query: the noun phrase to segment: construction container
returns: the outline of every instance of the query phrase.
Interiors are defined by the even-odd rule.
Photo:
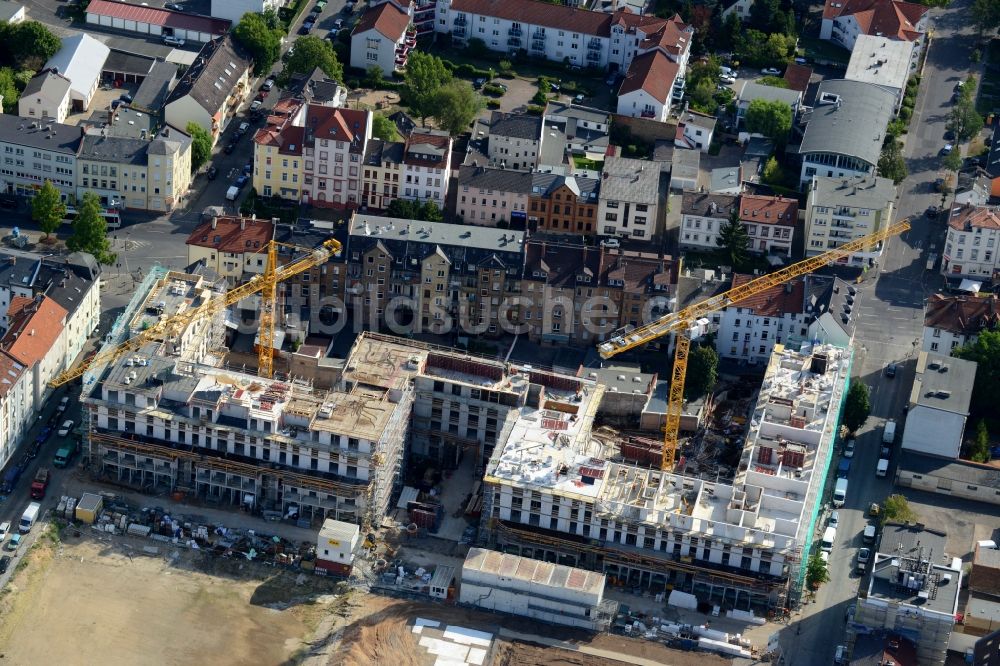
[[[315,562],[315,573],[319,574],[332,575],[346,577],[350,576],[352,569],[352,565],[338,562],[332,562],[317,558]]]
[[[90,524],[95,523],[102,509],[103,503],[103,498],[98,495],[90,493],[84,493],[76,505],[75,512],[75,519],[83,523]]]

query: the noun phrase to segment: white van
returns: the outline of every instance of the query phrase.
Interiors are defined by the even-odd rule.
[[[843,478],[837,480],[834,491],[832,502],[834,506],[838,508],[843,506],[846,500],[846,496],[848,485],[848,480]]]
[[[876,471],[876,476],[881,477],[886,477],[888,469],[889,464],[889,460],[882,458],[878,460]]]
[[[835,541],[837,532],[834,528],[828,526],[825,530],[822,538],[820,544],[821,551],[829,552],[832,551],[833,545]]]

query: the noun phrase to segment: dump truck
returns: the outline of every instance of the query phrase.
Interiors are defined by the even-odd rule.
[[[50,481],[50,471],[46,468],[40,468],[37,471],[30,488],[30,496],[34,499],[44,499],[47,487]]]
[[[61,468],[67,467],[72,459],[78,451],[79,445],[78,441],[74,439],[64,443],[57,451],[54,457],[53,462],[54,467]]]

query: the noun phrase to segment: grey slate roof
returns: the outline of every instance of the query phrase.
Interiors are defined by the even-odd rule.
[[[847,313],[844,306],[856,307],[856,299],[861,297],[850,292],[854,288],[839,278],[830,276],[810,274],[805,277],[804,309],[806,313],[811,314],[818,317],[825,313],[830,313],[836,324],[852,339],[858,316]]]
[[[251,60],[236,45],[228,34],[205,44],[196,59],[168,99],[167,104],[189,95],[211,115],[217,113],[227,98],[233,91],[233,87],[244,71],[251,67]]]
[[[27,118],[23,118],[6,114],[0,114],[0,141],[28,147],[75,155],[78,150],[83,133],[82,129],[76,126],[58,123],[36,123]],[[37,126],[32,128],[32,123]]]
[[[975,362],[922,351],[918,356],[916,373],[910,397],[910,403],[933,409],[937,409],[961,415],[968,415],[977,366]]]
[[[815,106],[808,116],[805,130],[799,150],[800,154],[819,153],[839,154],[857,158],[872,165],[877,164],[880,154],[886,127],[894,115],[895,95],[874,84],[843,80],[825,80],[819,86]]]
[[[609,156],[605,161],[602,175],[601,190],[601,198],[607,200],[627,201],[650,204],[658,204],[659,194],[659,177],[660,171],[655,164],[647,160]]]
[[[539,140],[542,130],[543,121],[541,117],[527,114],[510,114],[494,111],[491,117],[490,126],[490,135],[494,135],[533,140]]]
[[[532,174],[528,172],[483,167],[463,166],[459,168],[458,186],[467,186],[481,189],[524,194],[529,194],[532,190]]]
[[[402,142],[387,142],[378,138],[372,138],[367,142],[365,153],[365,164],[375,166],[379,166],[384,162],[401,164],[404,158],[405,144]]]
[[[157,59],[115,49],[111,49],[103,67],[103,71],[118,74],[130,74],[140,76],[144,76],[148,75]]]
[[[896,189],[892,179],[870,176],[850,178],[839,178],[815,176],[811,184],[814,205],[835,207],[844,206],[863,209],[880,210],[884,209],[888,202],[895,200]]]
[[[900,469],[908,472],[945,479],[949,479],[958,482],[1000,489],[1000,471],[995,468],[958,459],[953,459],[921,454],[907,450],[905,455],[901,458]]]
[[[799,102],[802,94],[798,91],[761,84],[754,81],[745,81],[737,97],[740,102],[748,103],[753,100],[760,99],[768,101],[782,101],[787,103],[794,108]]]
[[[174,127],[167,125],[160,132],[153,141],[150,142],[147,150],[148,154],[157,155],[175,155],[184,151],[187,146],[191,144],[192,140],[190,136]]]
[[[702,193],[689,191],[682,194],[681,213],[684,215],[728,219],[732,211],[738,208],[739,196],[735,195]]]
[[[69,90],[71,86],[71,82],[63,75],[50,69],[45,69],[40,72],[30,79],[21,95],[24,98],[39,94],[45,91],[47,96],[51,99],[62,99]]]
[[[147,112],[159,112],[176,82],[178,68],[176,64],[163,61],[155,61],[145,78],[133,97],[132,107]]]
[[[139,139],[111,136],[103,136],[99,133],[85,134],[79,156],[83,160],[90,160],[143,165],[147,164],[147,149],[150,142]]]
[[[578,196],[592,202],[596,202],[600,191],[601,182],[596,179],[582,177],[566,176],[555,173],[545,173],[537,172],[531,175],[531,194],[539,196],[547,196],[550,192],[564,183],[576,192]]]

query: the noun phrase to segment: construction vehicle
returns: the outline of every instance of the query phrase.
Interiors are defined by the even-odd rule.
[[[273,374],[274,321],[276,308],[277,284],[314,267],[322,265],[331,257],[340,253],[342,245],[339,241],[330,238],[319,247],[311,250],[270,240],[266,247],[267,260],[264,273],[254,277],[244,284],[229,290],[225,295],[207,301],[201,305],[163,319],[120,344],[104,349],[97,354],[52,379],[48,385],[58,387],[83,375],[88,368],[112,362],[123,355],[136,351],[148,343],[177,336],[179,332],[196,320],[215,314],[252,295],[261,293],[261,306],[259,328],[258,373],[261,377],[270,378]],[[278,248],[283,246],[295,250],[307,252],[306,256],[279,267],[277,263]]]
[[[744,284],[660,318],[653,322],[637,328],[629,327],[615,334],[608,340],[598,345],[598,351],[602,358],[607,359],[669,334],[676,334],[674,360],[669,389],[661,469],[672,472],[676,455],[690,342],[707,331],[708,323],[707,316],[719,310],[738,304],[744,300],[851,255],[855,252],[866,250],[883,241],[910,228],[909,221],[903,220],[886,228],[768,274],[756,278]]]
[[[45,496],[46,490],[50,480],[50,471],[46,468],[40,468],[37,471],[30,487],[30,495],[32,499],[43,499]]]

